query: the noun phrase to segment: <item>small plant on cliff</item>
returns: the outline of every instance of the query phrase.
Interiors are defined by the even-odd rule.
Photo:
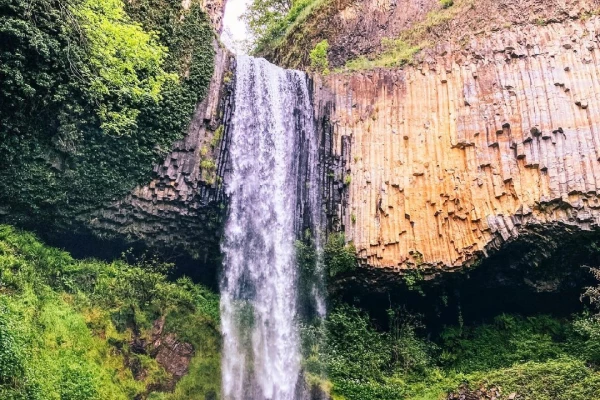
[[[356,59],[347,62],[345,68],[351,71],[370,69],[380,67],[400,67],[409,64],[413,61],[413,56],[421,50],[421,46],[414,46],[401,39],[382,38],[381,43],[382,51],[380,55],[372,59],[362,56]]]
[[[356,255],[356,247],[352,244],[346,244],[345,237],[342,233],[336,233],[330,235],[324,248],[324,260],[325,266],[330,276],[333,277],[341,273],[352,271],[356,268],[357,264]]]
[[[328,53],[329,45],[327,40],[323,40],[317,44],[309,54],[311,62],[311,68],[313,71],[321,73],[325,75],[329,73],[329,68]]]
[[[218,146],[220,142],[223,137],[224,131],[224,126],[220,125],[215,132],[214,131],[213,137],[211,140],[211,146],[213,150]]]
[[[440,0],[440,3],[443,8],[448,8],[454,5],[454,0]]]

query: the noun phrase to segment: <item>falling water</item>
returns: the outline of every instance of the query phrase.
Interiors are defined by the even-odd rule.
[[[301,366],[298,314],[298,276],[295,255],[295,241],[305,226],[318,227],[319,222],[317,158],[317,150],[312,111],[306,76],[302,72],[285,70],[270,64],[264,60],[241,56],[237,60],[235,95],[235,108],[230,136],[230,157],[233,167],[225,189],[231,200],[223,245],[224,269],[221,285],[221,303],[223,343],[223,399],[228,400],[289,400],[303,398],[303,385],[299,378]],[[313,294],[318,314],[324,314],[324,303],[317,284],[313,284]]]

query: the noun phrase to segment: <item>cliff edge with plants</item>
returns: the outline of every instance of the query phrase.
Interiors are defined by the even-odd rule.
[[[530,247],[508,264],[532,268],[554,255],[558,241],[598,230],[598,155],[600,150],[597,63],[600,2],[592,0],[549,1],[519,0],[487,1],[460,0],[412,2],[310,2],[287,28],[258,42],[256,51],[286,65],[313,70],[315,111],[327,157],[325,194],[331,230],[345,232],[346,239],[355,245],[361,264],[372,269],[393,272],[418,271],[426,276],[478,265],[510,246]]]
[[[206,122],[204,115],[217,110],[220,82],[211,92],[213,99],[206,100],[217,63],[219,80],[228,57],[215,36],[221,28],[224,1],[143,0],[132,2],[116,0],[37,0],[4,2],[0,7],[0,79],[3,83],[0,89],[0,158],[3,164],[0,170],[0,219],[55,238],[61,235],[90,235],[94,237],[115,238],[128,243],[142,241],[147,246],[158,248],[177,247],[164,232],[188,235],[181,243],[202,242],[197,235],[213,239],[217,227],[208,233],[196,228],[208,225],[208,220],[218,218],[217,189],[215,164],[204,161],[218,157],[220,140],[212,138],[219,132],[219,123],[213,118]],[[181,194],[176,201],[161,206],[162,198],[173,199],[172,190]],[[175,181],[173,170],[186,169]],[[204,254],[204,247],[199,243],[197,252]],[[189,174],[201,176],[183,181]],[[207,148],[201,156],[202,144]]]

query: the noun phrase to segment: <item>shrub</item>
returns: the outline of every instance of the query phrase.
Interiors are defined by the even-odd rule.
[[[133,266],[122,261],[108,263],[91,260],[75,260],[63,251],[45,246],[32,235],[20,232],[0,224],[0,399],[95,399],[123,400],[146,396],[149,387],[159,389],[166,386],[171,377],[150,355],[134,353],[130,347],[133,338],[149,338],[154,320],[165,317],[164,333],[175,333],[179,339],[192,344],[195,352],[190,367],[193,377],[185,376],[175,390],[188,390],[192,398],[202,398],[209,392],[218,393],[220,335],[218,331],[219,298],[207,289],[194,284],[186,277],[173,282],[167,279],[168,266],[155,259],[140,259]],[[144,372],[135,379],[133,370],[137,368]]]
[[[340,233],[334,233],[329,236],[327,242],[324,247],[324,261],[325,267],[328,272],[329,276],[333,277],[341,273],[353,271],[357,267],[356,253],[356,249],[354,245],[345,243],[345,236]]]
[[[329,45],[327,40],[323,40],[316,45],[309,55],[311,63],[311,68],[313,71],[321,73],[327,75],[329,71],[328,51]]]
[[[391,362],[391,353],[385,336],[379,333],[373,328],[367,315],[356,308],[344,305],[333,310],[328,317],[326,323],[328,344],[326,357],[328,362],[328,376],[337,379],[354,380],[360,382],[368,382],[372,380],[380,380],[383,376],[384,372],[389,370]]]

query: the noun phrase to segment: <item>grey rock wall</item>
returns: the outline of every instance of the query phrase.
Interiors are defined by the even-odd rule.
[[[223,179],[227,165],[227,123],[233,111],[233,75],[232,71],[233,57],[225,49],[217,48],[215,70],[207,96],[197,107],[187,135],[174,144],[171,152],[162,163],[155,166],[153,179],[146,185],[136,188],[127,196],[82,218],[85,226],[89,227],[96,236],[122,239],[126,241],[139,242],[158,250],[179,248],[195,258],[204,259],[218,255],[220,232],[226,207],[223,188]]]

